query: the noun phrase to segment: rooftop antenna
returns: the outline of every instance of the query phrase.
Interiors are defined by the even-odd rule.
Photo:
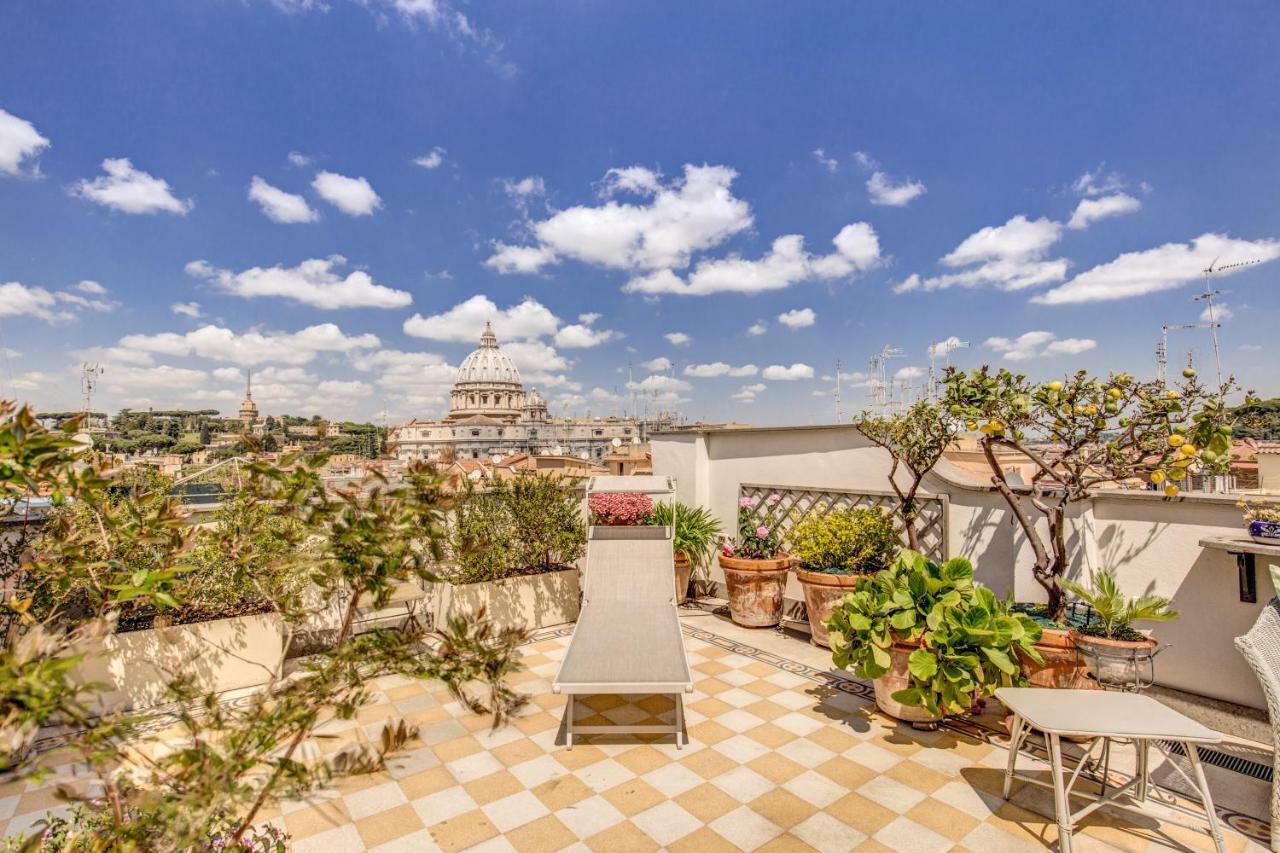
[[[950,368],[950,355],[956,349],[969,347],[969,341],[960,341],[954,338],[950,338],[946,340],[930,346],[929,351],[930,364],[929,371],[929,394],[931,399],[936,402],[937,398],[938,384],[935,367],[936,358],[939,354],[945,359],[944,370]]]
[[[1213,287],[1212,278],[1214,274],[1234,269],[1255,265],[1263,261],[1259,258],[1221,266],[1217,266],[1218,259],[1216,257],[1213,262],[1203,271],[1205,287],[1204,293],[1195,297],[1195,301],[1203,301],[1206,305],[1205,311],[1211,335],[1218,385],[1222,384],[1222,369],[1218,336],[1218,329],[1220,325],[1217,320],[1214,302],[1214,297],[1222,293]]]
[[[887,361],[894,358],[905,358],[905,352],[900,348],[889,345],[885,345],[880,353],[872,357],[871,361],[873,404],[881,415],[886,414],[889,406],[890,387],[888,383],[887,372]]]
[[[81,376],[81,387],[83,398],[83,411],[85,419],[85,427],[89,428],[92,409],[92,399],[96,392],[98,378],[105,371],[99,363],[83,362]]]
[[[837,423],[842,422],[844,415],[842,406],[841,387],[842,360],[837,358],[836,363],[835,409]]]

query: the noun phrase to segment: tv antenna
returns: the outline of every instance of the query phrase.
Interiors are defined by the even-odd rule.
[[[952,337],[938,343],[931,345],[928,349],[930,361],[929,372],[929,390],[930,398],[936,402],[938,381],[936,377],[936,358],[941,355],[945,360],[944,369],[948,369],[950,365],[950,355],[954,350],[969,347],[969,341],[961,341],[954,337]]]
[[[92,401],[97,389],[98,378],[105,371],[99,363],[83,362],[81,373],[81,387],[83,399],[83,411],[85,418],[85,427],[89,428],[92,410]]]
[[[890,388],[887,377],[887,363],[890,359],[899,358],[905,358],[905,352],[900,348],[889,345],[885,345],[880,353],[870,359],[873,405],[881,415],[887,414]]]
[[[1261,263],[1263,259],[1260,258],[1218,266],[1218,257],[1203,271],[1205,288],[1204,293],[1195,297],[1195,301],[1206,303],[1205,314],[1211,335],[1218,385],[1222,384],[1222,371],[1218,333],[1219,324],[1215,310],[1214,297],[1222,293],[1213,287],[1212,278],[1215,274]]]
[[[835,390],[835,405],[836,423],[842,422],[844,415],[842,406],[841,385],[842,360],[837,358],[836,363]]]

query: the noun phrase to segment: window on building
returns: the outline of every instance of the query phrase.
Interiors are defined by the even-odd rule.
[[[629,435],[633,432],[631,428],[624,428],[623,430],[623,434],[625,435]]]
[[[603,430],[597,429],[598,430],[594,430],[594,435],[598,437],[603,435]]]
[[[478,429],[473,429],[470,434],[474,437],[478,437],[481,435],[481,431]]]

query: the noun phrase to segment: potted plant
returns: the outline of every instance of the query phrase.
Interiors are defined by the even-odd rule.
[[[1243,516],[1246,528],[1251,538],[1257,543],[1267,545],[1280,546],[1280,509],[1273,505],[1253,503],[1243,499],[1238,505],[1243,511]]]
[[[483,611],[497,624],[504,627],[520,625],[532,629],[575,621],[579,611],[579,578],[576,563],[585,551],[586,532],[581,513],[581,500],[574,483],[544,474],[508,479],[497,479],[478,485],[469,481],[457,500],[447,548],[452,566],[443,573],[447,583],[441,586],[436,623]]]
[[[998,687],[1026,684],[1014,659],[1018,653],[1034,656],[1040,629],[1034,622],[973,580],[973,566],[962,557],[938,564],[915,552],[905,550],[891,567],[876,574],[842,599],[828,623],[834,663],[874,682],[877,707],[893,717],[914,722],[936,722],[946,715],[966,713],[980,698],[991,695]]]
[[[1094,573],[1089,588],[1063,578],[1059,581],[1066,589],[1091,608],[1093,614],[1087,623],[1071,632],[1072,639],[1079,650],[1092,664],[1094,677],[1103,685],[1144,686],[1142,667],[1147,666],[1155,654],[1158,643],[1150,634],[1133,628],[1133,623],[1141,621],[1164,622],[1178,618],[1179,612],[1171,608],[1172,599],[1150,594],[1127,599],[1120,589],[1113,572],[1108,570]]]
[[[891,518],[879,508],[864,507],[828,510],[826,506],[819,506],[796,524],[787,537],[795,574],[803,589],[812,642],[822,646],[830,646],[826,624],[836,602],[866,578],[890,565],[898,553],[900,541]]]
[[[723,544],[719,556],[719,564],[725,575],[731,618],[737,624],[747,627],[765,627],[777,625],[781,620],[783,597],[791,558],[784,552],[776,525],[767,524],[754,513],[754,502],[748,496],[739,499],[737,539]],[[766,500],[774,506],[780,501],[780,495],[774,494]]]
[[[675,584],[678,602],[686,601],[691,578],[694,571],[704,574],[709,565],[710,556],[722,529],[720,522],[704,507],[689,507],[681,502],[660,502],[653,507],[650,521],[655,524],[670,527],[673,533]]]

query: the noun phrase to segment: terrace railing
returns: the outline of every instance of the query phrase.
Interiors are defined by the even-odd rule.
[[[825,488],[788,487],[744,483],[739,488],[740,497],[751,499],[751,512],[756,520],[780,531],[784,542],[793,527],[806,517],[813,514],[824,515],[836,509],[866,507],[880,508],[890,513],[905,545],[905,530],[897,513],[898,498],[891,492],[856,491]],[[921,550],[930,559],[941,561],[948,557],[947,535],[948,502],[945,495],[917,496],[917,505]],[[774,493],[780,497],[776,503],[769,500]]]

